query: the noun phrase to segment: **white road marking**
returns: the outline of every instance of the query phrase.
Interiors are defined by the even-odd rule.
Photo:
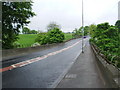
[[[68,48],[64,48],[60,50],[53,52],[50,53],[46,55],[32,59],[25,61],[24,61],[11,65],[13,68],[14,69],[15,68],[22,67],[29,64],[39,61],[48,57],[51,56],[55,55],[69,49],[73,47],[79,43],[80,43],[81,40],[72,45],[67,47]],[[5,68],[11,67],[9,66],[7,67],[0,69],[0,72],[3,72],[3,70],[5,71],[9,70]],[[8,69],[11,70],[11,69],[12,68]]]

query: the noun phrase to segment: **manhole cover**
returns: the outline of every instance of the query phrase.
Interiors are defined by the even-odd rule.
[[[77,77],[77,75],[75,74],[69,74],[65,76],[65,79],[73,79]]]

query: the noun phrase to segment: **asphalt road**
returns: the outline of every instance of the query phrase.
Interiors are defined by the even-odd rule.
[[[58,51],[73,45],[74,43],[75,45],[74,46],[60,52],[54,55],[48,56],[48,57],[30,64],[7,71],[3,72],[2,75],[2,87],[5,88],[49,88],[53,87],[61,80],[63,75],[66,73],[69,68],[73,63],[81,52],[81,47],[82,43],[81,39],[76,39],[65,43],[49,49],[34,53],[10,60],[7,60],[9,61],[3,63],[3,67],[7,67],[13,64],[21,62],[26,60],[33,59],[37,57],[42,57],[40,56],[46,55],[52,52]],[[87,37],[85,40],[84,38],[84,44],[89,41]],[[78,41],[79,43],[77,43]],[[77,44],[75,44],[76,42]]]

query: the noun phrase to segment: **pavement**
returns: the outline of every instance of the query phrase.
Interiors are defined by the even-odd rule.
[[[64,77],[56,87],[57,88],[105,88],[104,83],[105,83],[100,71],[97,65],[96,59],[92,50],[90,46],[89,41],[84,48],[84,53],[81,53],[76,60],[72,66],[68,71],[66,75]]]
[[[59,45],[55,47],[53,47],[49,49],[44,50],[32,53],[32,54],[22,56],[18,58],[13,58],[15,59],[8,60],[3,63],[2,64],[2,70],[5,72],[2,72],[2,87],[5,88],[52,88],[56,86],[63,78],[66,73],[76,60],[76,58],[80,55],[81,51],[81,45],[82,40],[80,39],[75,39]],[[89,38],[85,38],[87,39],[84,39],[84,46],[89,40]],[[9,67],[13,67],[12,69]]]

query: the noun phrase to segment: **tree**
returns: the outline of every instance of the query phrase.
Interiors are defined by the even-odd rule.
[[[98,24],[96,28],[94,29],[96,30],[92,30],[91,36],[91,38],[92,36],[91,41],[99,47],[100,51],[100,53],[104,54],[109,61],[110,62],[119,67],[120,67],[120,63],[119,58],[120,60],[119,53],[119,41],[118,32],[118,28],[116,27],[117,25],[116,26],[110,25],[108,24],[110,23],[100,23],[102,24]],[[91,26],[90,27],[91,29]]]
[[[39,32],[35,30],[31,30],[30,33],[31,34],[37,34]]]
[[[20,31],[19,29],[23,27],[23,26],[28,24],[29,23],[31,22],[27,20],[29,19],[29,18],[34,16],[35,14],[36,13],[32,12],[32,3],[30,2],[2,2],[2,47],[3,49],[7,49],[14,48],[14,47],[13,43],[19,38],[17,37]]]
[[[89,27],[89,31],[91,38],[94,38],[95,34],[94,34],[97,26],[95,24],[91,24]]]
[[[120,32],[120,20],[118,20],[115,24],[115,25],[119,30],[119,34]]]
[[[73,31],[72,37],[73,36],[75,38],[77,38],[79,33],[76,27]]]
[[[75,38],[78,38],[82,36],[82,28],[81,26],[78,30],[76,27],[74,31],[73,29],[73,34],[71,35]]]
[[[63,42],[63,41],[65,38],[64,33],[58,28],[54,28],[54,29],[49,31],[47,35],[48,35],[49,42],[48,40],[48,42],[49,44],[54,43],[59,43]]]
[[[23,34],[29,34],[30,33],[30,29],[26,27],[24,27],[22,31]]]
[[[49,31],[55,29],[53,28],[57,28],[60,29],[60,25],[57,25],[56,22],[51,22],[47,27],[48,32]]]
[[[89,26],[85,26],[84,29],[84,36],[88,35],[89,33]]]

